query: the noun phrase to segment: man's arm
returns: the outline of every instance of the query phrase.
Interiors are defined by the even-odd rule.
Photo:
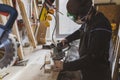
[[[75,40],[80,39],[80,31],[78,30],[76,31],[70,35],[65,38],[68,42],[69,43]]]
[[[103,54],[105,53],[104,52],[106,49],[107,48],[109,47],[109,42],[111,37],[111,33],[110,32],[99,30],[101,31],[94,31],[91,36],[90,43],[89,47],[88,48],[86,51],[82,51],[85,52],[81,54],[86,54],[79,59],[71,62],[64,63],[63,66],[63,70],[74,71],[75,70],[79,70],[91,65],[91,63],[94,63],[92,62],[97,61],[97,63],[100,63],[98,61],[101,61],[101,58],[104,62],[103,58],[104,59],[106,58],[107,60],[108,55]],[[105,55],[105,58],[103,57]]]
[[[85,25],[86,24],[82,24],[82,26],[77,30],[70,35],[65,38],[68,42],[69,43],[73,41],[81,38],[82,37]]]

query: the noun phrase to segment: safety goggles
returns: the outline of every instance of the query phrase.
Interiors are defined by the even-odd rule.
[[[68,12],[67,14],[67,18],[68,17],[73,21],[78,24],[83,24],[84,23],[83,19],[86,17],[81,17],[77,15],[72,14]]]

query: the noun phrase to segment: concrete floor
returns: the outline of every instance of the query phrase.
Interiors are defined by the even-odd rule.
[[[37,48],[33,50],[28,48],[28,49],[26,52],[24,49],[25,53],[25,60],[28,60],[28,62],[26,66],[13,66],[8,69],[2,73],[4,75],[8,73],[9,73],[8,75],[3,78],[3,80],[54,80],[56,79],[56,75],[59,73],[55,72],[49,73],[44,74],[44,70],[42,69],[41,71],[40,69],[44,63],[44,61],[45,55],[50,53],[50,50],[42,50],[40,46],[37,47]]]

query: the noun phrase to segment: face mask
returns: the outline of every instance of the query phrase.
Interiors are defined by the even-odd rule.
[[[84,22],[84,18],[86,17],[79,18],[79,17],[69,13],[67,13],[67,17],[68,17],[73,21],[78,24],[83,24]]]
[[[78,24],[82,24],[86,22],[85,21],[87,17],[88,16],[84,16],[80,18],[79,19],[79,15],[78,18],[74,21]]]
[[[92,8],[93,7],[91,7],[86,15],[79,17],[81,16],[77,15],[76,16],[72,14],[68,13],[67,16],[73,21],[78,24],[82,24],[86,22],[87,19]]]

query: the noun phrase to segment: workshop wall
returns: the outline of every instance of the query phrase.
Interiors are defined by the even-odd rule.
[[[55,20],[53,16],[51,23],[50,21],[50,27],[48,28],[46,38],[47,36],[47,40],[51,40],[52,38],[52,33],[55,26]],[[95,4],[98,3],[106,3],[115,2],[116,4],[120,4],[120,0],[93,0]],[[29,10],[31,9],[28,9],[30,4],[30,1],[32,0],[22,0],[25,2],[27,9],[26,9],[28,13],[28,16],[30,16],[30,11]],[[69,27],[64,27],[64,30],[67,28]],[[64,21],[65,20],[67,19],[63,19],[63,23]],[[58,27],[59,25],[56,26]],[[55,34],[54,37],[56,36]],[[69,24],[69,23],[68,22],[68,24]],[[58,28],[57,28],[57,29],[58,29]]]
[[[95,3],[104,3],[115,2],[116,4],[120,4],[120,0],[94,0]]]
[[[97,3],[104,4],[104,3],[112,3],[115,2],[116,4],[120,4],[120,0],[93,0],[96,5]],[[67,29],[66,28],[70,28],[70,27],[67,27],[67,25],[66,26],[64,26],[64,28],[62,29],[57,28],[57,32],[61,32],[59,30],[61,30],[62,32]],[[62,22],[66,22],[67,21],[67,17],[66,18],[62,19]],[[64,23],[63,24],[61,23],[57,27],[60,27],[62,25],[62,26],[65,25]],[[68,32],[64,32],[64,33],[69,33],[70,31],[69,29],[67,30]],[[70,24],[71,25],[71,22],[69,20],[67,24]],[[57,37],[62,34],[59,33],[57,34]],[[62,37],[62,38],[66,36],[59,36]],[[65,10],[60,10],[61,12]],[[65,9],[65,7],[63,9]],[[61,5],[64,6],[64,5]],[[51,29],[51,30],[53,30]],[[60,3],[61,4],[61,3]],[[64,4],[64,3],[63,3]],[[60,6],[60,5],[59,6]],[[70,23],[69,23],[70,22]],[[58,34],[59,34],[59,35]]]

